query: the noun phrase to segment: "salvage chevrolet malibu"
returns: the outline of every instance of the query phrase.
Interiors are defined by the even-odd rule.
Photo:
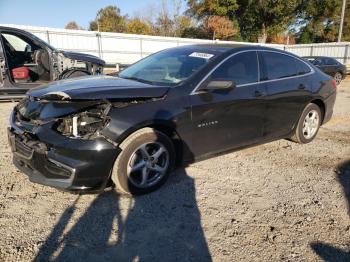
[[[255,46],[197,45],[174,48],[159,52],[140,61],[121,72],[118,76],[93,76],[55,82],[29,91],[26,98],[16,105],[11,115],[8,135],[13,154],[13,161],[17,168],[27,175],[31,181],[70,191],[85,192],[96,192],[115,183],[121,191],[132,194],[144,194],[159,188],[166,180],[174,167],[228,151],[285,138],[304,144],[314,140],[320,126],[331,118],[336,97],[336,83],[312,64],[292,54],[279,50]]]

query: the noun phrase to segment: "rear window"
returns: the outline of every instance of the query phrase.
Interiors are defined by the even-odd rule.
[[[261,72],[261,81],[280,79],[301,75],[305,74],[310,72],[311,70],[305,63],[291,56],[280,53],[274,52],[260,52]]]
[[[337,65],[338,63],[335,59],[331,58],[325,58],[324,61],[325,61],[324,64],[327,65]]]
[[[303,75],[311,72],[311,70],[309,66],[305,63],[299,60],[295,59],[296,67],[297,65],[298,75]]]

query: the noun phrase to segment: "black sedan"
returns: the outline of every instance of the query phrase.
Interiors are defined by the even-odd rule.
[[[336,97],[336,86],[334,81],[315,67],[295,55],[279,50],[262,47],[207,45],[197,45],[174,48],[159,52],[140,61],[121,72],[118,77],[108,76],[94,76],[55,82],[29,91],[26,98],[16,105],[11,115],[8,135],[13,154],[13,161],[17,168],[27,175],[31,181],[70,191],[98,191],[115,183],[122,191],[133,194],[142,194],[155,190],[165,182],[174,167],[232,150],[285,138],[301,143],[312,142],[321,126],[331,118]]]
[[[346,75],[346,66],[342,64],[335,59],[331,57],[319,56],[310,56],[308,57],[304,57],[304,59],[306,59],[325,73],[333,77],[337,84],[338,85],[339,85]]]

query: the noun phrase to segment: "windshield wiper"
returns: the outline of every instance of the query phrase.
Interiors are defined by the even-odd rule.
[[[143,83],[150,84],[154,84],[154,82],[148,80],[140,79],[142,78],[132,77],[124,77],[118,76],[121,78],[131,80],[137,81]]]

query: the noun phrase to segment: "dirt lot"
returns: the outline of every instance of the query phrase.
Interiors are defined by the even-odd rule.
[[[322,128],[316,140],[309,145],[300,145],[283,140],[229,154],[194,164],[184,170],[177,170],[162,189],[150,195],[134,198],[118,195],[114,190],[98,195],[75,195],[61,192],[51,188],[33,184],[13,167],[5,131],[9,113],[14,104],[1,104],[0,117],[0,261],[211,261],[317,261],[323,259],[327,261],[350,261],[350,222],[349,218],[350,182],[350,81],[345,81],[339,89],[334,118]]]

